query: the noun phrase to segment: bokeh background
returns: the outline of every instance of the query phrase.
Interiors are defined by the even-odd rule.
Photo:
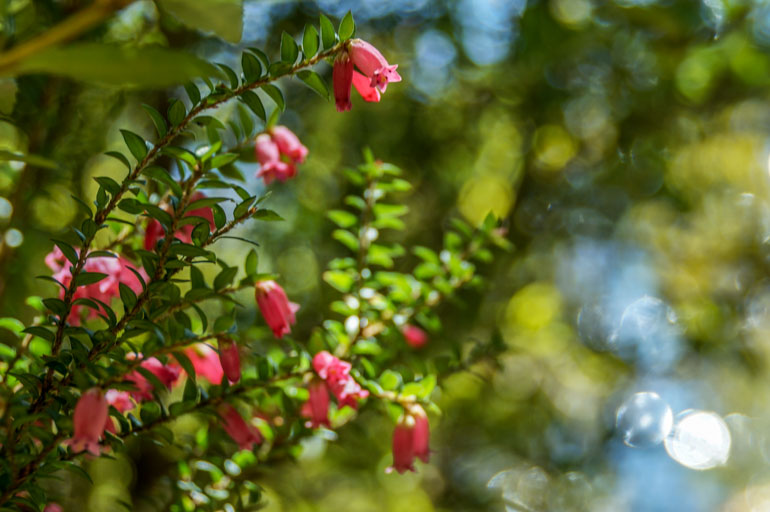
[[[260,244],[260,270],[279,273],[290,297],[303,305],[295,338],[302,340],[328,313],[326,304],[336,295],[319,277],[327,262],[342,251],[330,238],[332,227],[324,216],[347,192],[341,169],[359,163],[367,145],[378,158],[397,164],[416,185],[401,243],[440,247],[443,230],[454,215],[478,224],[490,210],[502,218],[516,249],[483,268],[488,287],[444,308],[445,330],[431,339],[427,355],[500,338],[506,347],[496,364],[487,362],[447,378],[436,398],[445,413],[432,419],[434,458],[416,474],[386,474],[392,423],[373,409],[329,439],[319,437],[305,445],[299,460],[263,470],[269,511],[770,511],[770,281],[770,2],[763,0],[373,0],[290,2],[245,0],[242,40],[238,45],[184,27],[147,1],[138,1],[84,38],[129,46],[166,45],[239,69],[240,50],[253,45],[277,54],[281,30],[297,35],[323,11],[337,21],[351,9],[357,22],[357,35],[377,45],[405,79],[389,87],[380,104],[366,104],[356,97],[352,112],[340,114],[295,80],[280,83],[290,102],[283,119],[311,150],[295,182],[275,190],[269,204],[288,221],[246,228]],[[184,91],[92,85],[73,79],[31,75],[0,80],[0,149],[37,155],[43,159],[29,164],[0,160],[0,315],[28,321],[36,314],[26,297],[54,294],[53,287],[33,277],[48,272],[43,262],[54,235],[66,229],[78,209],[70,194],[89,198],[95,191],[94,175],[124,176],[121,164],[100,153],[122,148],[119,127],[152,137],[152,126],[139,105],[149,103],[164,111],[170,97],[184,98]],[[156,492],[169,457],[144,444],[115,459],[90,462],[95,484],[61,488],[63,503],[75,510],[114,510],[121,499],[139,510],[157,510]],[[1,0],[3,46],[39,32],[87,4],[76,0]],[[249,248],[236,243],[219,246],[220,255],[239,263]],[[240,163],[252,191],[264,186],[254,178],[256,164]],[[251,309],[238,314],[242,330],[257,324],[257,312]],[[226,105],[215,114],[224,119],[233,113]],[[331,67],[323,63],[318,70],[328,78]]]

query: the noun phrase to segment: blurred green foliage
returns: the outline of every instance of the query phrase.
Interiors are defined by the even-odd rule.
[[[290,297],[303,305],[296,339],[306,339],[335,291],[321,284],[322,269],[340,253],[325,213],[337,207],[349,188],[339,169],[359,161],[362,146],[405,169],[416,190],[403,200],[410,208],[405,231],[388,241],[440,249],[443,229],[456,214],[477,225],[491,211],[504,218],[516,251],[485,268],[491,285],[485,293],[467,292],[425,350],[467,352],[481,340],[500,339],[508,349],[496,364],[483,363],[445,379],[436,398],[444,413],[437,422],[434,462],[413,475],[387,475],[391,423],[381,415],[367,414],[341,431],[336,442],[315,438],[305,446],[300,460],[260,473],[271,511],[401,510],[750,511],[768,507],[768,367],[770,326],[768,169],[770,5],[761,0],[424,0],[381,2],[244,2],[241,42],[236,16],[230,25],[213,16],[207,24],[177,1],[155,3],[139,0],[81,36],[83,42],[116,44],[121,55],[155,45],[239,69],[240,49],[252,45],[278,49],[283,31],[296,35],[322,11],[339,20],[349,8],[357,19],[357,35],[376,44],[405,77],[375,105],[355,100],[353,111],[340,115],[295,79],[280,84],[293,99],[283,121],[299,134],[312,153],[293,186],[276,191],[270,203],[288,222],[248,228],[261,245],[260,270],[281,274]],[[99,153],[122,148],[121,127],[149,137],[155,130],[140,105],[146,102],[164,113],[170,105],[145,65],[166,66],[150,56],[113,66],[134,79],[105,79],[97,61],[84,61],[59,76],[28,74],[0,79],[0,307],[4,316],[28,321],[35,313],[25,300],[28,295],[50,295],[54,287],[33,278],[48,273],[42,261],[54,237],[72,221],[78,208],[69,193],[90,198],[96,191],[92,176],[123,177],[122,164]],[[690,408],[714,410],[729,420],[733,449],[725,467],[696,473],[671,461],[661,446],[638,450],[623,445],[614,426],[618,405],[636,391],[656,391],[676,412]],[[93,486],[77,481],[62,491],[63,503],[80,503],[87,496],[89,510],[107,510],[118,500],[131,500],[136,510],[155,510],[171,484],[161,477],[174,456],[147,443],[133,446],[128,456],[92,461]],[[90,4],[81,1],[0,1],[0,45],[11,48]],[[644,316],[630,345],[618,345],[631,304],[649,295],[671,307],[672,335]],[[235,241],[222,245],[239,262],[245,249]],[[239,313],[239,325],[254,325],[254,309]],[[245,164],[240,169],[250,180],[256,167]],[[187,102],[182,87],[170,95]],[[57,71],[32,64],[28,71]],[[227,118],[230,104],[215,114]]]

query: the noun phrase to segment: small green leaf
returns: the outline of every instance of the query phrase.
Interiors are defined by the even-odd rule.
[[[400,374],[395,372],[391,370],[385,370],[379,378],[379,382],[383,389],[389,391],[393,391],[398,389],[402,385],[403,380]]]
[[[345,41],[351,38],[355,33],[355,23],[351,11],[348,12],[341,21],[339,28],[339,36],[341,41]]]
[[[251,91],[244,91],[240,97],[243,102],[264,122],[266,119],[266,115],[264,107],[258,95]]]
[[[354,277],[349,272],[338,270],[330,270],[323,273],[323,278],[330,286],[343,293],[349,293],[355,281]]]
[[[227,286],[231,284],[237,273],[238,269],[237,267],[227,267],[222,270],[215,278],[214,283],[214,289],[218,291]]]
[[[239,80],[237,75],[233,69],[228,66],[224,64],[218,63],[217,65],[225,74],[229,81],[231,89],[236,89],[239,85]]]
[[[221,38],[231,43],[237,43],[241,40],[243,28],[243,0],[157,0],[163,9],[174,16],[185,25],[206,32],[212,32]]]
[[[253,249],[251,249],[246,258],[244,266],[245,271],[248,276],[253,276],[257,274],[258,270],[258,256],[257,252]],[[0,318],[0,323],[2,320]],[[1,322],[0,326],[2,326]]]
[[[118,160],[122,163],[127,167],[129,171],[133,168],[132,167],[126,156],[119,152],[115,151],[109,151],[104,153],[107,155]]]
[[[327,82],[317,73],[311,70],[302,70],[297,73],[297,77],[304,83],[322,97],[328,100],[330,97],[330,93]]]
[[[60,240],[52,239],[55,244],[62,252],[67,259],[74,265],[78,262],[78,254],[76,250],[72,246],[65,242]]]
[[[316,55],[318,49],[319,43],[318,32],[316,28],[312,25],[309,24],[305,26],[303,36],[302,49],[306,57],[310,58]]]
[[[359,241],[357,237],[348,231],[342,229],[338,229],[332,233],[332,237],[344,245],[349,249],[354,252],[359,251]]]
[[[196,375],[194,366],[190,360],[184,352],[178,351],[180,352],[173,352],[172,355],[179,363],[186,373],[191,380],[196,380]]]
[[[199,89],[194,83],[190,82],[183,85],[189,98],[194,107],[196,105],[201,101],[201,95]]]
[[[298,56],[299,51],[297,45],[292,36],[285,31],[283,31],[281,38],[281,43],[280,52],[282,61],[290,64],[294,64]]]
[[[103,177],[99,177],[93,178],[108,192],[114,196],[120,191],[120,186],[115,180],[111,178],[106,176],[101,176]]]
[[[168,110],[168,118],[172,125],[176,126],[180,124],[183,120],[186,114],[186,109],[184,105],[181,101],[177,100],[173,100],[173,102],[170,106]]]
[[[272,210],[268,209],[264,209],[260,208],[255,213],[253,216],[254,219],[266,221],[280,221],[285,220],[281,216]]]
[[[280,89],[275,86],[271,84],[265,84],[260,88],[270,96],[270,97],[276,104],[281,111],[285,111],[285,101],[282,93]]]
[[[120,129],[125,142],[130,151],[137,161],[141,161],[147,154],[147,148],[145,140],[140,136],[128,130]]]
[[[152,106],[147,104],[142,104],[142,106],[149,116],[154,124],[159,137],[164,137],[167,132],[167,127],[166,122],[162,115]]]
[[[358,218],[353,214],[347,211],[343,210],[332,210],[327,213],[327,217],[339,227],[347,229],[353,226],[358,222]]]
[[[246,82],[253,82],[259,79],[262,73],[262,68],[260,63],[256,56],[245,50],[242,55],[241,61],[243,73]]]
[[[107,274],[96,272],[87,272],[83,271],[76,277],[74,281],[76,286],[84,286],[96,283],[102,280],[107,277]]]
[[[322,14],[321,13],[320,18],[321,38],[324,49],[328,49],[332,47],[336,42],[336,34],[333,25],[329,19],[329,18]]]

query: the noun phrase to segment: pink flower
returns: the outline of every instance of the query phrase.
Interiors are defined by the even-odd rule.
[[[356,409],[358,400],[366,398],[369,394],[367,390],[363,390],[360,386],[350,375],[351,366],[350,363],[341,360],[326,351],[323,351],[316,354],[313,359],[313,367],[319,377],[325,381],[328,389],[335,397],[340,407],[347,405]]]
[[[310,419],[305,425],[310,428],[317,428],[322,425],[328,427],[330,426],[328,418],[329,400],[329,396],[327,388],[324,382],[315,378],[308,387],[309,395],[308,401],[302,406],[301,411],[302,416]]]
[[[74,434],[72,438],[64,442],[76,452],[86,450],[95,455],[100,455],[99,439],[103,434],[108,414],[108,402],[100,389],[92,388],[81,395],[75,407],[73,420],[74,428]]]
[[[173,384],[179,377],[180,371],[177,367],[163,364],[156,357],[151,357],[141,362],[140,366],[155,375],[158,379],[166,388],[170,390]],[[134,371],[126,376],[126,380],[133,382],[137,390],[129,391],[131,397],[138,402],[153,399],[153,386],[139,371]],[[135,356],[131,353],[128,358],[132,360]]]
[[[308,151],[295,134],[285,126],[276,126],[257,136],[255,143],[256,157],[261,167],[256,176],[262,178],[267,186],[276,179],[282,182],[294,177],[297,171],[296,165],[305,161]]]
[[[78,287],[74,295],[74,299],[84,298],[99,301],[109,305],[113,298],[120,296],[119,284],[123,283],[138,294],[143,289],[140,280],[129,268],[136,270],[146,282],[148,278],[144,269],[138,269],[130,262],[124,258],[102,257],[87,257],[83,270],[87,272],[93,272],[106,274],[105,278],[96,283],[84,286]],[[72,265],[57,246],[53,251],[46,256],[45,262],[54,273],[53,277],[68,288],[72,280],[70,269]],[[74,325],[79,325],[80,312],[84,306],[80,305],[73,305],[68,321]],[[88,318],[95,318],[99,315],[95,309],[89,308]],[[60,289],[60,298],[63,298],[65,293],[64,289]]]
[[[410,411],[415,421],[413,436],[413,447],[414,455],[425,463],[428,463],[430,451],[429,447],[430,431],[429,422],[424,410],[420,405],[415,405]]]
[[[57,503],[52,502],[47,504],[43,510],[43,512],[63,512],[63,510],[61,506]]]
[[[393,464],[387,471],[395,470],[401,474],[408,470],[415,471],[413,464],[414,456],[414,419],[408,415],[401,418],[397,424],[394,431],[392,441]]]
[[[228,380],[232,383],[238,382],[241,377],[241,367],[238,347],[231,339],[222,339],[219,343],[219,357],[222,369]]]
[[[422,329],[416,326],[407,324],[409,325],[405,325],[402,332],[407,343],[409,345],[413,348],[419,348],[425,345],[428,340],[428,336],[426,332]]]
[[[266,322],[273,332],[275,337],[280,339],[285,335],[290,333],[290,326],[296,322],[295,316],[295,312],[299,309],[299,305],[289,302],[284,290],[274,281],[261,281],[256,284],[256,300],[260,310]]]
[[[366,77],[370,78],[370,83],[371,87],[376,87],[379,91],[384,93],[389,82],[400,82],[401,78],[396,70],[398,66],[389,64],[382,54],[373,46],[369,43],[360,39],[355,39],[350,42],[348,49],[351,61]]]
[[[252,450],[255,444],[260,444],[263,440],[262,436],[254,426],[247,423],[233,406],[229,404],[223,404],[218,408],[218,413],[223,421],[223,428],[228,434],[238,445],[241,450]]]
[[[353,80],[352,82],[356,89],[365,101],[370,102],[379,102],[381,97],[380,91],[370,85],[370,81],[366,76],[356,71],[353,74]]]
[[[297,163],[303,163],[307,157],[308,149],[303,145],[295,134],[285,126],[274,126],[271,131],[273,141],[276,143],[281,154],[285,155],[293,161]]]
[[[145,230],[144,249],[150,251],[154,249],[159,240],[165,238],[165,232],[159,221],[151,219]],[[212,209],[208,207],[187,211],[183,217],[199,217],[208,220],[211,231],[216,230]],[[186,244],[192,244],[192,235],[195,225],[187,224],[178,229],[175,234],[175,238]],[[189,202],[191,203],[206,198],[205,194],[196,191],[190,198]],[[170,208],[166,208],[166,211],[170,213]]]
[[[347,52],[342,52],[335,60],[333,68],[333,85],[336,108],[338,112],[348,111],[352,108],[351,95],[351,86],[353,79],[353,72],[354,74],[353,64]]]
[[[119,412],[123,413],[134,408],[134,404],[131,399],[131,396],[128,392],[111,389],[105,393],[105,399],[107,400],[108,404],[116,408]],[[108,414],[105,423],[105,430],[115,434],[117,433],[113,418]]]
[[[184,353],[190,360],[197,375],[205,378],[211,383],[217,385],[221,383],[224,373],[218,354],[215,350],[205,343],[196,343],[184,349]]]

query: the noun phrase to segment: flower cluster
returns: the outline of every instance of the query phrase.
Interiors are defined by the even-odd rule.
[[[357,408],[358,400],[368,398],[369,392],[361,387],[350,374],[351,367],[350,363],[343,361],[326,351],[322,351],[316,354],[313,359],[313,367],[318,377],[311,382],[308,389],[309,393],[309,400],[303,405],[302,412],[303,416],[309,418],[308,424],[313,427],[317,427],[321,425],[329,426],[328,416],[329,392],[335,397],[339,407],[348,406]]]
[[[120,296],[119,286],[122,282],[137,294],[143,289],[137,273],[146,281],[147,275],[143,268],[137,270],[135,266],[123,257],[110,257],[102,256],[94,257],[88,256],[85,262],[83,271],[88,272],[105,274],[105,277],[98,282],[78,287],[72,299],[86,298],[109,305],[112,299]],[[45,263],[54,273],[53,278],[66,287],[70,286],[72,280],[71,273],[71,265],[59,247],[55,246],[53,250],[45,258]],[[68,320],[73,325],[79,324],[82,305],[76,304],[72,306]],[[88,318],[98,317],[97,309],[90,308]],[[60,289],[60,298],[64,298],[65,290]]]
[[[237,410],[231,404],[223,404],[218,408],[218,413],[223,422],[223,428],[228,434],[238,445],[241,450],[252,450],[255,444],[262,444],[263,438],[259,431],[252,425],[246,422]]]
[[[429,460],[429,424],[427,416],[422,407],[414,404],[399,420],[394,430],[392,443],[393,457],[393,466],[387,469],[390,471],[395,470],[402,474],[407,470],[415,472],[414,459],[418,458],[426,464]]]
[[[257,177],[261,177],[267,186],[276,179],[283,182],[295,176],[297,171],[296,165],[304,162],[309,150],[303,145],[295,134],[285,126],[275,126],[257,136],[255,144],[256,157],[260,165]]]
[[[144,250],[153,250],[156,246],[157,242],[165,237],[166,233],[163,227],[159,221],[152,218],[145,229]],[[208,221],[213,232],[216,228],[211,208],[205,207],[186,211],[184,217],[198,217]],[[175,238],[183,243],[192,244],[192,232],[195,226],[192,224],[186,224],[178,229],[175,234]],[[207,196],[200,192],[196,192],[190,196],[190,204],[203,199]],[[169,206],[165,210],[170,211]]]
[[[381,93],[385,93],[388,82],[400,82],[401,78],[397,71],[397,65],[390,65],[382,54],[373,46],[369,43],[360,39],[353,39],[347,44],[346,49],[337,56],[333,69],[333,84],[336,108],[340,112],[347,111],[352,108],[351,97],[351,86],[355,87],[366,102],[380,102]]]

